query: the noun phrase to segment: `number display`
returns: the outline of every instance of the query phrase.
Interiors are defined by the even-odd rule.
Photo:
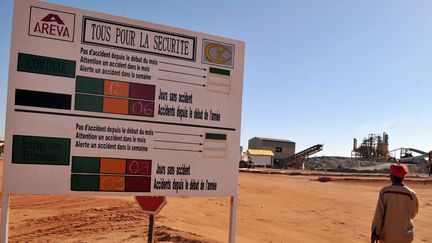
[[[129,114],[143,116],[150,117],[154,117],[154,102],[140,101],[130,101],[129,104]]]
[[[155,85],[141,84],[118,81],[106,80],[87,77],[77,76],[76,81],[75,110],[109,113],[116,114],[141,116],[150,117],[154,117]]]
[[[115,81],[105,80],[104,83],[104,95],[110,96],[125,97],[129,97],[129,84],[125,82],[121,82]]]
[[[100,191],[125,191],[125,177],[121,176],[100,176]]]
[[[144,175],[151,175],[151,160],[127,160],[126,172],[127,174]]]
[[[105,158],[73,156],[72,161],[71,190],[74,191],[94,191],[117,192],[150,192],[151,184],[152,160],[128,159]]]

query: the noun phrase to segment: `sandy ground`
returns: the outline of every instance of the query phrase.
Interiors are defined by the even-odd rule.
[[[316,182],[317,176],[293,176],[270,174],[239,173],[239,196],[237,216],[237,242],[369,242],[370,224],[374,211],[379,189],[388,182],[353,181]],[[82,197],[48,196],[12,196],[10,208],[10,241],[15,242],[146,242],[147,216],[140,212],[131,197]],[[167,205],[156,218],[156,237],[160,242],[227,242],[229,217],[229,197],[169,197]],[[420,212],[414,221],[416,228],[415,242],[432,242],[432,185],[419,182],[410,182],[406,184],[416,190],[420,201]]]

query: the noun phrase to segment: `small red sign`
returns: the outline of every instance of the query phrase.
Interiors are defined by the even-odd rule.
[[[159,212],[163,207],[166,203],[166,197],[164,196],[135,196],[135,200],[140,207],[144,213],[151,214],[155,215],[159,213]]]

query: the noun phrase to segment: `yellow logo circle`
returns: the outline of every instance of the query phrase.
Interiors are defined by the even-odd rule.
[[[217,43],[214,43],[207,45],[205,49],[205,55],[208,60],[214,63],[219,64],[224,64],[231,60],[232,58],[232,52],[225,46],[221,44]],[[213,55],[212,53],[213,50]]]

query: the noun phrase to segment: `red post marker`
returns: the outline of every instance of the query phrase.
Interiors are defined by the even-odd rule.
[[[135,200],[140,207],[144,213],[154,215],[158,214],[159,212],[163,207],[166,203],[166,197],[164,196],[135,196]]]

